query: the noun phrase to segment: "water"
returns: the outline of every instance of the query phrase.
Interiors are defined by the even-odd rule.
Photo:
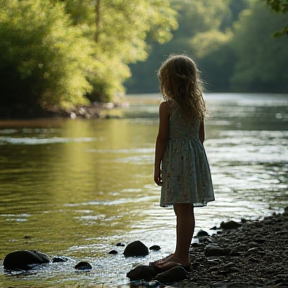
[[[153,184],[154,143],[158,127],[158,107],[160,95],[129,96],[130,108],[108,112],[121,117],[102,120],[41,119],[28,121],[0,121],[0,260],[10,252],[18,250],[38,250],[52,256],[64,256],[70,259],[65,263],[55,263],[31,272],[8,274],[0,267],[0,287],[111,287],[128,284],[126,273],[137,263],[147,263],[173,252],[175,244],[175,219],[173,210],[159,207],[159,188]],[[227,220],[254,219],[280,211],[287,206],[288,194],[288,151],[287,147],[288,133],[288,95],[207,94],[206,99],[210,117],[206,122],[206,137],[205,146],[210,163],[217,201],[211,203],[206,207],[196,209],[196,232],[201,229],[214,233],[209,229]],[[129,243],[135,240],[140,240],[149,247],[154,244],[160,245],[162,249],[143,258],[125,258],[122,254],[124,248],[114,246],[118,242]],[[76,272],[73,267],[80,261],[88,261],[94,268],[89,272]],[[107,253],[114,248],[120,253],[115,256]]]

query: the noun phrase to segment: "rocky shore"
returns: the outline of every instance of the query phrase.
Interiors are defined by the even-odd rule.
[[[205,231],[200,231],[195,238],[199,240],[192,244],[190,252],[191,262],[191,271],[187,272],[180,266],[174,267],[166,272],[154,271],[150,266],[140,265],[126,275],[130,278],[139,279],[144,276],[147,276],[146,281],[150,281],[148,286],[162,287],[159,282],[164,283],[170,287],[211,288],[260,288],[264,287],[271,288],[288,288],[288,206],[282,214],[274,214],[261,220],[251,221],[247,221],[243,219],[240,223],[232,221],[221,223],[220,227],[214,228],[217,232],[211,236]],[[147,287],[147,282],[143,281],[141,286],[134,287]]]
[[[199,243],[193,243],[191,251],[192,272],[188,274],[188,279],[179,283],[179,287],[197,287],[246,288],[267,287],[271,288],[288,287],[288,206],[282,214],[275,214],[258,221],[248,221],[242,220],[240,227],[227,227],[236,229],[220,229],[218,233],[211,236],[205,236],[205,233],[199,233]]]

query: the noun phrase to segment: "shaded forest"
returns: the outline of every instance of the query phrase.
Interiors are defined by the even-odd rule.
[[[159,91],[156,72],[162,61],[171,53],[184,53],[194,58],[206,83],[206,90],[213,92],[265,92],[288,93],[288,42],[287,27],[282,28],[288,21],[287,14],[275,13],[275,10],[279,12],[288,12],[288,1],[282,1],[283,5],[278,1],[262,1],[234,0],[230,1],[222,0],[208,0],[206,1],[172,1],[173,7],[178,13],[177,19],[179,27],[173,34],[172,40],[164,44],[152,43],[151,53],[146,61],[130,65],[132,76],[125,83],[128,93],[143,93]]]
[[[159,92],[156,72],[163,60],[171,53],[185,53],[194,58],[203,74],[208,91],[261,92],[276,92],[287,93],[288,89],[287,9],[288,0],[197,0],[193,1],[179,0],[141,0],[137,1],[121,0],[52,0],[48,1],[34,0],[1,0],[0,19],[0,107],[10,107],[16,105],[26,107],[39,107],[45,110],[57,107],[68,110],[78,105],[88,105],[92,102],[118,102],[125,93],[136,93]]]

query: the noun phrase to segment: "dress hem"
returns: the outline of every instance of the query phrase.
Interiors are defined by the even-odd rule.
[[[175,202],[171,203],[173,202],[166,204],[161,204],[160,202],[160,207],[165,207],[163,208],[173,206],[175,204],[193,204],[193,207],[203,207],[207,206],[208,203],[211,202],[215,201],[215,199],[210,199],[212,200],[208,200],[204,203],[200,203],[186,202]]]

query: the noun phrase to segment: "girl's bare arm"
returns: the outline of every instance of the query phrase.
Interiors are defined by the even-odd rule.
[[[162,102],[159,107],[159,128],[157,137],[156,142],[155,152],[154,173],[154,180],[157,185],[162,185],[161,173],[160,166],[166,149],[169,137],[169,124],[170,108],[169,103],[165,102]]]
[[[199,138],[202,144],[204,143],[205,137],[205,132],[204,121],[202,120],[200,124],[199,131]]]

